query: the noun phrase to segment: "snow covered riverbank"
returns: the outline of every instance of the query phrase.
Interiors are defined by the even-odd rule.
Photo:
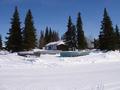
[[[117,51],[114,52],[112,51],[110,52],[105,53],[99,52],[91,52],[90,55],[77,57],[60,57],[58,53],[58,55],[41,55],[41,56],[37,58],[33,57],[29,58],[19,56],[16,54],[9,54],[9,53],[0,55],[0,90],[120,90],[120,77],[119,79],[120,73],[120,53]]]

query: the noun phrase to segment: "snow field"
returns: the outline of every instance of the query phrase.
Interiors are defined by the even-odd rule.
[[[28,58],[19,56],[15,53],[14,54],[6,53],[8,54],[2,52],[2,54],[0,54],[0,90],[120,90],[120,53],[117,51],[113,51],[105,53],[99,52],[91,52],[90,55],[78,57],[68,57],[64,58],[59,56],[59,54],[57,55],[41,55],[41,56],[37,58],[33,57]]]

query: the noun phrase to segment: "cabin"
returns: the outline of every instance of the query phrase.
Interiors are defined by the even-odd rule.
[[[57,50],[68,51],[70,49],[68,47],[63,40],[59,40],[61,41],[51,42],[45,45],[45,50]],[[94,43],[93,45],[92,40],[91,40],[87,38],[86,39],[88,45],[88,49],[93,49],[94,47]]]
[[[60,40],[61,41],[51,42],[45,45],[45,50],[62,50],[63,51],[68,50],[67,46],[66,46],[64,41]]]

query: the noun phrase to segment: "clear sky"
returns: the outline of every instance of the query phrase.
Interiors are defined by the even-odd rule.
[[[15,5],[16,6],[18,6],[21,22],[24,23],[24,21],[25,15],[28,9],[32,9],[31,10],[33,14],[35,26],[39,34],[40,30],[44,30],[46,26],[49,26],[53,29],[57,31],[62,35],[67,29],[67,22],[68,16],[72,16],[72,19],[74,23],[76,23],[77,13],[81,11],[81,15],[83,23],[84,29],[86,36],[91,37],[97,37],[99,33],[100,29],[101,22],[104,8],[106,7],[113,22],[113,25],[119,24],[117,25],[120,26],[120,0],[0,0],[0,35],[1,33],[4,38],[10,27],[10,20],[13,14]]]

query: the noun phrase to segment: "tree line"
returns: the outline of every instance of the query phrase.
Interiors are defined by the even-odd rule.
[[[46,27],[46,29],[45,30],[41,30],[39,40],[37,39],[36,28],[35,29],[32,13],[30,9],[27,11],[24,23],[24,27],[22,28],[21,29],[21,24],[19,16],[18,8],[16,7],[15,6],[15,10],[11,19],[11,28],[10,28],[8,33],[7,34],[5,45],[5,49],[12,52],[17,52],[25,50],[29,50],[33,49],[37,47],[38,48],[42,48],[47,44],[50,42],[52,42],[60,40],[59,33],[54,30],[51,29],[51,27]],[[94,48],[102,50],[116,50],[120,49],[120,34],[118,25],[117,25],[114,27],[113,27],[111,19],[106,9],[106,8],[104,9],[103,20],[101,21],[101,25],[100,32],[98,38],[94,39]],[[64,34],[62,38],[65,43],[65,44],[68,48],[68,50],[80,50],[87,49],[88,47],[88,46],[85,34],[84,33],[82,20],[80,11],[77,16],[76,24],[73,23],[72,20],[71,16],[69,16],[67,26],[67,30]],[[0,34],[0,49],[2,49],[2,38]]]
[[[60,40],[59,33],[55,31],[50,28],[46,27],[46,29],[41,31],[40,33],[39,46],[40,50],[41,49],[47,44],[51,42],[54,42]]]
[[[114,50],[119,50],[120,48],[120,34],[118,25],[117,24],[114,28],[111,20],[111,19],[108,13],[106,8],[104,8],[103,20],[101,22],[101,26],[99,35],[97,39],[94,39],[93,44],[94,42],[94,48],[97,49],[105,51]],[[80,50],[86,49],[88,48],[87,39],[86,41],[86,36],[84,34],[83,25],[81,17],[81,15],[82,14],[78,13],[77,22],[76,20],[76,24],[75,26],[72,22],[71,16],[69,16],[68,23],[67,28],[68,26],[68,28],[64,35],[64,40],[66,44],[67,45],[69,50],[77,50],[75,49]]]

